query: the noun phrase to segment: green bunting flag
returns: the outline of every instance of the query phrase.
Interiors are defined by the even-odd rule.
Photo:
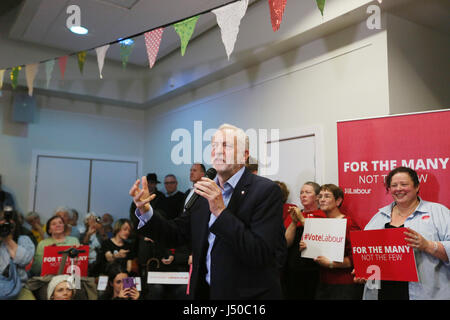
[[[21,70],[21,66],[17,66],[17,67],[12,68],[10,75],[11,83],[12,88],[15,89],[17,86],[19,71]]]
[[[174,28],[178,35],[179,35],[181,43],[181,55],[184,56],[186,49],[190,39],[192,37],[198,18],[199,20],[199,16],[195,16],[188,19],[182,21],[173,25]]]
[[[130,55],[133,50],[135,44],[133,43],[135,42],[130,43],[124,42],[126,41],[121,41],[120,44],[120,54],[123,68],[126,68],[129,58]]]
[[[317,4],[318,7],[323,17],[323,13],[325,5],[325,0],[316,0]]]
[[[78,64],[81,75],[83,72],[84,65],[86,58],[86,51],[82,51],[77,53],[78,60]]]

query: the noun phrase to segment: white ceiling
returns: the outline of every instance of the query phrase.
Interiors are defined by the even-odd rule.
[[[200,13],[209,11],[214,8],[236,0],[95,0],[25,0],[19,10],[16,19],[9,32],[9,38],[62,50],[72,53],[88,49],[92,49],[108,43],[164,25],[170,25],[175,22]],[[81,12],[81,25],[89,28],[89,34],[83,36],[72,33],[66,28],[66,21],[70,15],[66,12],[68,5],[78,5]],[[158,59],[168,54],[179,47],[180,40],[172,27],[167,27],[164,31],[158,55]],[[129,58],[129,63],[140,65],[149,65],[143,35],[134,38],[135,45],[132,53]],[[202,15],[197,24],[192,39],[198,36],[212,27],[216,26],[216,19],[214,14],[210,12]],[[108,51],[107,58],[116,60],[120,60],[119,45],[114,45]],[[257,0],[251,0],[251,4]]]

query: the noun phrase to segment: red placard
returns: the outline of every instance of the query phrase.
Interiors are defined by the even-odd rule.
[[[59,246],[51,245],[45,247],[43,256],[41,272],[41,277],[49,274],[53,275],[57,275],[63,255],[58,253],[59,252],[65,251],[70,248],[73,248],[73,246]],[[74,265],[80,269],[80,276],[85,277],[88,275],[88,264],[89,246],[87,245],[77,247],[77,250],[86,251],[82,253],[79,253],[78,257],[74,259]],[[64,269],[63,274],[70,274],[68,269],[71,265],[71,259],[72,258],[68,257]]]
[[[425,200],[440,203],[450,208],[450,198],[447,193],[450,188],[450,141],[448,131],[450,120],[450,110],[394,116],[378,118],[337,122],[339,185],[346,195],[341,210],[350,215],[362,230],[377,211],[392,202],[392,197],[386,191],[384,184],[385,176],[393,169],[400,166],[409,167],[417,171],[420,182],[420,196]]]
[[[409,247],[405,239],[405,234],[406,228],[394,228],[392,229],[386,229],[362,231],[355,231],[351,232],[350,237],[352,249],[353,262],[355,270],[355,277],[360,278],[379,280],[404,281],[409,281],[418,282],[418,277],[413,248]]]

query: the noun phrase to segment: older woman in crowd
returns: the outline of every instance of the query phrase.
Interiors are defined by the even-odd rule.
[[[66,232],[64,220],[59,216],[53,216],[47,221],[46,226],[46,231],[49,237],[39,242],[37,247],[32,268],[33,275],[40,276],[43,257],[45,247],[51,245],[64,246],[68,246],[79,245],[79,241],[76,237],[66,236]]]
[[[405,240],[414,250],[419,282],[381,281],[379,288],[365,284],[363,299],[397,300],[434,299],[450,299],[450,266],[449,262],[450,250],[450,214],[449,209],[440,204],[423,200],[418,196],[420,188],[418,176],[414,170],[404,167],[398,167],[388,174],[385,181],[386,189],[394,199],[392,203],[380,209],[378,213],[366,225],[365,230],[406,227]],[[356,282],[364,282],[364,279],[355,279]]]

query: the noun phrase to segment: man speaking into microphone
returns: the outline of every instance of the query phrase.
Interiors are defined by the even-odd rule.
[[[286,250],[282,217],[282,196],[280,187],[270,180],[253,174],[244,167],[249,154],[249,139],[243,130],[232,125],[224,124],[216,131],[211,141],[211,160],[217,175],[213,180],[205,176],[193,186],[198,197],[178,218],[168,221],[148,204],[154,195],[149,195],[146,178],[142,176],[142,188],[138,179],[129,192],[137,206],[136,215],[140,221],[137,230],[144,235],[164,243],[169,247],[175,247],[187,243],[191,245],[193,258],[193,267],[190,282],[190,298],[195,299],[282,299],[279,268]]]

